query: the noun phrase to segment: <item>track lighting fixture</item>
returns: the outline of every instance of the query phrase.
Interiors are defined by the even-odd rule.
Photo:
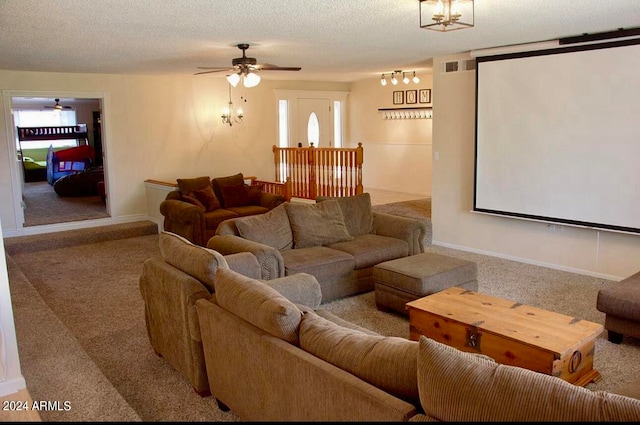
[[[404,84],[409,84],[411,80],[417,85],[420,81],[416,74],[416,71],[409,71],[395,70],[389,74],[390,76],[390,82],[394,85],[398,85],[398,78],[395,76],[401,74],[403,76],[402,80]],[[380,82],[382,86],[387,86],[386,74],[382,74]],[[405,74],[413,72],[413,78],[411,79]]]

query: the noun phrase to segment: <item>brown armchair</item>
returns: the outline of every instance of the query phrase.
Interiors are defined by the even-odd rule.
[[[208,176],[185,179],[177,179],[178,189],[169,193],[166,198],[160,205],[160,211],[164,218],[164,230],[180,235],[197,245],[206,246],[208,240],[214,235],[219,224],[226,219],[265,213],[285,201],[285,196],[264,191],[264,183],[253,178],[250,185],[245,183],[245,178],[241,172],[232,176],[215,178],[211,180]]]

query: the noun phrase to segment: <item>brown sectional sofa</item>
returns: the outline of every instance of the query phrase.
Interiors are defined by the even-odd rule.
[[[167,231],[159,236],[160,256],[145,261],[140,281],[140,288],[145,307],[145,318],[151,345],[203,395],[212,392],[222,409],[230,408],[241,420],[280,421],[432,421],[436,420],[475,421],[579,421],[600,420],[605,421],[640,420],[640,384],[634,383],[620,390],[618,394],[584,389],[550,376],[510,366],[500,366],[484,356],[465,353],[423,337],[419,343],[402,338],[382,336],[341,319],[322,309],[322,295],[317,278],[301,273],[268,281],[260,279],[262,268],[255,256],[246,252],[224,256]]]
[[[251,252],[256,256],[261,266],[262,278],[266,280],[304,272],[313,275],[321,285],[323,300],[326,301],[373,290],[373,267],[378,263],[424,252],[423,240],[428,230],[424,221],[386,214],[372,211],[368,192],[357,196],[337,198],[318,198],[317,203],[299,203],[285,202],[267,213],[259,216],[238,218],[224,221],[220,224],[216,233],[207,243],[207,247],[226,255],[241,252]]]
[[[231,410],[243,420],[276,421],[557,421],[640,421],[640,386],[634,385],[623,390],[623,395],[585,389],[551,376],[512,366],[500,365],[486,356],[463,352],[422,336],[419,342],[396,337],[384,337],[324,314],[318,300],[307,305],[296,304],[267,284],[226,269],[218,269],[215,295],[200,299],[196,303],[210,387],[220,406]],[[304,299],[303,292],[307,289],[317,294],[316,283],[310,280],[307,285],[298,286],[297,301]]]
[[[206,246],[207,241],[214,235],[219,224],[223,221],[228,219],[265,213],[285,201],[283,196],[262,191],[260,185],[246,185],[242,172],[232,176],[211,179],[207,176],[185,179],[177,179],[178,189],[167,194],[166,198],[160,205],[160,211],[164,218],[164,230],[181,235],[197,245]]]

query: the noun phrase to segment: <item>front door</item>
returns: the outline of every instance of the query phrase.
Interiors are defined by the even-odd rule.
[[[308,147],[312,142],[314,147],[333,147],[333,123],[330,99],[324,98],[298,98],[297,116],[295,120],[295,124],[294,136],[290,141],[296,146],[301,143],[303,147]]]

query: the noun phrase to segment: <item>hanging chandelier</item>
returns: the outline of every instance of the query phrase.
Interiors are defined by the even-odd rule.
[[[404,84],[408,84],[412,81],[417,85],[420,81],[416,74],[416,71],[410,71],[396,70],[390,73],[389,72],[390,77],[390,81],[392,85],[397,85],[399,80],[396,76],[402,74],[402,81]],[[387,83],[386,76],[388,74],[383,73],[381,77],[381,85],[386,87]],[[409,78],[409,76],[412,72],[412,78]]]
[[[238,107],[234,115],[234,109],[233,104],[231,98],[231,85],[229,85],[229,97],[228,106],[224,106],[221,117],[224,124],[229,124],[230,127],[235,123],[241,123],[243,118],[243,111],[242,107]]]
[[[460,29],[469,28],[474,26],[474,0],[419,0],[420,12],[420,27],[423,28],[443,32]]]

